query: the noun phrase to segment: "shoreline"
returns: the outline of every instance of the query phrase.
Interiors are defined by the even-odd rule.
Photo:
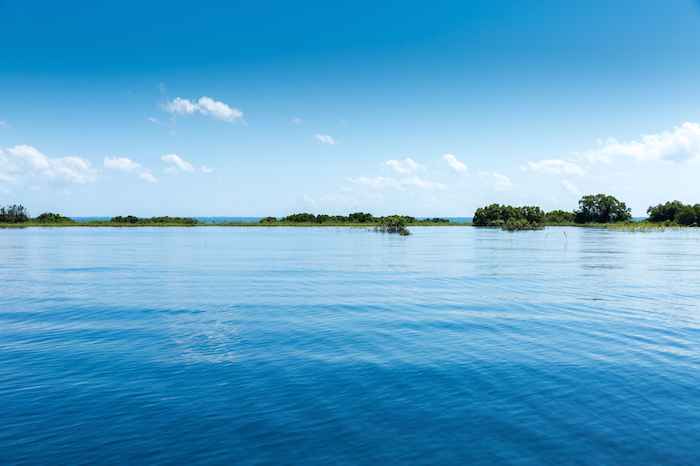
[[[183,228],[208,228],[212,227],[235,228],[334,228],[375,229],[379,223],[289,223],[279,222],[271,224],[267,223],[234,222],[220,223],[202,223],[191,225],[179,223],[138,223],[132,224],[128,223],[96,222],[71,222],[43,223],[30,221],[21,223],[0,223],[0,229],[53,228]],[[626,231],[635,232],[673,230],[695,228],[690,226],[656,224],[648,222],[638,222],[636,223],[619,223],[615,224],[593,223],[584,224],[566,223],[555,223],[542,225],[544,228],[553,227],[598,228],[616,231]],[[500,230],[500,227],[477,226],[472,223],[447,223],[439,222],[433,223],[421,222],[405,225],[410,228],[419,227],[441,227],[452,228],[459,227],[466,228],[493,229]]]

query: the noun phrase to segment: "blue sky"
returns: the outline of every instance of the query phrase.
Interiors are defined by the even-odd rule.
[[[501,202],[573,209],[581,193],[609,192],[628,202],[638,216],[650,204],[672,199],[700,203],[700,3],[692,0],[654,1],[521,1],[283,2],[27,2],[0,0],[0,204],[21,202],[36,214],[48,210],[74,215],[282,215],[296,211],[343,213],[359,210],[388,214],[467,216],[484,203]]]

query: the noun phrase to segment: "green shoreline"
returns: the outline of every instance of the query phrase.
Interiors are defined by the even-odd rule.
[[[312,223],[278,222],[272,224],[244,222],[200,223],[189,225],[178,223],[140,223],[132,224],[104,221],[43,223],[30,221],[21,223],[0,223],[0,229],[49,228],[140,228],[148,227],[165,228],[177,227],[182,228],[222,227],[232,228],[278,228],[282,227],[305,228],[364,228],[371,229],[377,227],[380,223]],[[574,223],[549,223],[542,226],[547,227],[599,228],[621,231],[661,231],[667,229],[677,229],[694,228],[685,226],[660,224],[642,221],[638,222],[609,224],[601,223],[578,224]],[[420,222],[406,225],[408,227],[453,227],[501,229],[497,227],[490,227],[476,226],[471,223]]]

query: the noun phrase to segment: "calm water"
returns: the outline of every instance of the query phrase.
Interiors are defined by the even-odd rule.
[[[468,228],[413,228],[414,236],[400,237],[353,229],[219,228],[189,229],[0,229],[0,464],[390,464],[631,464],[700,464],[700,231],[626,233],[587,229],[553,229],[515,234]]]

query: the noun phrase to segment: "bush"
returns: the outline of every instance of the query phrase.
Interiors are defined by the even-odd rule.
[[[524,219],[509,219],[503,226],[502,228],[507,231],[515,231],[536,230],[544,229],[544,225],[540,223],[531,223]]]
[[[406,227],[406,222],[404,218],[395,214],[394,216],[382,217],[379,223],[375,228],[376,231],[387,233],[393,233],[398,234],[402,236],[406,236],[410,235],[410,231]]]
[[[265,217],[260,220],[259,223],[264,224],[272,224],[277,222],[277,218],[275,217],[267,216],[269,217]]]

